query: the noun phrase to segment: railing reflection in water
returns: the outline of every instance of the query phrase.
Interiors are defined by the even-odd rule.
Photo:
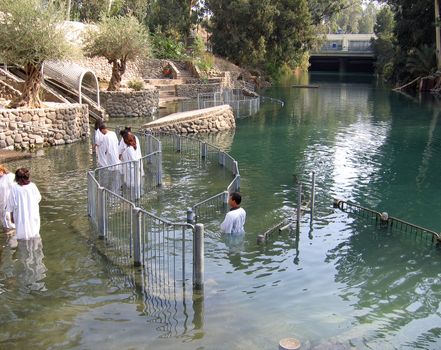
[[[103,239],[100,245],[106,258],[113,264],[125,269],[133,269],[133,265],[142,267],[138,272],[142,278],[137,284],[141,289],[145,301],[144,312],[164,325],[164,330],[175,334],[177,325],[181,311],[187,315],[185,300],[187,297],[186,286],[192,279],[194,289],[192,295],[193,305],[197,305],[198,310],[203,310],[203,294],[199,292],[203,290],[204,264],[203,225],[197,223],[206,215],[214,216],[226,211],[228,194],[240,189],[240,176],[237,162],[228,154],[216,147],[195,138],[176,135],[138,135],[144,155],[140,161],[126,162],[88,172],[88,213],[99,235]],[[176,223],[155,215],[139,207],[140,200],[144,195],[162,184],[162,152],[169,152],[216,164],[230,172],[233,178],[225,190],[193,206],[193,219],[185,223]],[[203,317],[195,311],[194,321],[200,324]],[[177,301],[182,298],[182,305]]]

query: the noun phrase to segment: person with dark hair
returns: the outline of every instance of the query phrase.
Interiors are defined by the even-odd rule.
[[[126,147],[123,152],[121,156],[122,164],[123,169],[124,181],[132,196],[132,198],[139,198],[141,179],[142,164],[141,159],[137,151],[138,147],[135,136],[130,132],[126,132],[123,137],[123,140]]]
[[[98,165],[102,167],[118,164],[120,162],[118,152],[118,139],[115,132],[108,129],[105,124],[99,124],[99,130],[103,136],[102,136],[97,144],[99,152],[104,152],[104,158],[102,162]]]
[[[242,197],[239,192],[232,192],[229,196],[228,203],[230,207],[230,211],[226,215],[224,220],[220,226],[222,232],[226,233],[235,234],[244,232],[244,226],[246,218],[246,213],[244,209],[240,207]]]
[[[95,131],[92,149],[92,151],[96,153],[97,161],[98,165],[101,166],[104,164],[105,160],[104,161],[105,155],[104,151],[105,152],[104,148],[99,146],[101,144],[103,135],[99,129],[103,122],[101,119],[96,119],[94,127]]]
[[[16,226],[16,237],[18,240],[22,239],[26,240],[40,237],[40,222],[39,203],[41,200],[41,195],[36,185],[30,181],[30,171],[26,168],[18,168],[15,173],[15,178],[16,184],[12,187],[10,195],[6,206],[7,210],[11,212],[11,220]]]
[[[133,133],[132,134],[131,128],[130,126],[126,126],[125,128],[120,131],[121,140],[120,140],[118,148],[119,152],[119,159],[123,162],[125,161],[123,155],[127,148],[128,147],[124,139],[124,138],[126,134],[130,134],[134,136],[136,143],[135,152],[136,150],[137,158],[140,159],[142,158],[141,147],[141,145],[138,137]],[[144,170],[142,162],[141,163],[141,176],[144,176]]]
[[[6,208],[7,201],[9,197],[11,189],[14,184],[14,174],[10,172],[6,166],[0,164],[0,218],[4,231],[7,231],[15,228],[15,225],[11,221],[11,217],[10,212],[7,211]]]

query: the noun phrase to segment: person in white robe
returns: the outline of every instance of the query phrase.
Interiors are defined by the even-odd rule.
[[[9,171],[7,167],[3,165],[0,165],[0,218],[4,231],[8,231],[14,229],[16,225],[12,224],[10,212],[6,210],[6,206],[10,193],[11,189],[14,184],[15,175]]]
[[[141,145],[138,137],[133,133],[131,131],[131,127],[126,126],[125,129],[121,130],[120,133],[121,138],[119,144],[118,148],[119,152],[119,159],[122,160],[122,155],[128,146],[127,145],[124,141],[124,135],[127,133],[132,133],[132,134],[135,138],[136,142],[136,152],[140,160],[142,158]],[[144,176],[144,169],[142,161],[141,160],[140,165],[141,176]]]
[[[24,168],[18,168],[15,173],[15,179],[16,183],[12,188],[7,202],[6,209],[11,212],[11,220],[16,224],[16,238],[19,240],[23,239],[25,240],[40,237],[40,221],[39,204],[41,200],[41,195],[36,185],[30,181],[30,173],[28,169]]]
[[[98,148],[99,149],[101,148],[104,153],[104,157],[103,166],[108,166],[115,165],[120,163],[118,149],[118,139],[116,133],[110,130],[102,123],[99,128],[102,135],[103,135],[99,141]]]
[[[99,167],[103,167],[106,166],[105,159],[105,150],[102,146],[102,139],[103,135],[99,128],[103,123],[100,119],[95,122],[95,132],[94,139],[93,150],[96,154],[97,159],[97,163]]]
[[[241,200],[241,196],[239,192],[234,192],[229,195],[228,203],[231,209],[226,215],[224,220],[220,226],[222,232],[232,234],[237,234],[244,233],[244,226],[246,218],[246,213],[244,209],[240,207]]]
[[[126,147],[121,156],[121,159],[123,163],[123,168],[124,182],[127,187],[130,191],[131,198],[135,199],[139,198],[141,189],[141,163],[139,154],[137,151],[137,146],[135,137],[132,133],[128,132],[124,134],[123,140],[127,147]]]

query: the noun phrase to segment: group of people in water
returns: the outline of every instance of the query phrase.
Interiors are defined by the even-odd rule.
[[[105,167],[118,164],[122,162],[133,161],[137,161],[142,158],[140,142],[137,136],[133,134],[130,127],[126,127],[120,132],[121,140],[119,141],[115,132],[108,129],[104,123],[100,120],[96,120],[95,127],[94,148],[97,155],[97,162],[99,167]]]
[[[106,185],[117,193],[122,187],[119,180],[121,174],[123,177],[125,188],[129,190],[131,198],[139,198],[141,191],[141,177],[145,175],[142,160],[141,145],[137,136],[131,131],[131,127],[126,127],[120,131],[121,138],[119,142],[115,132],[107,128],[101,120],[97,120],[95,124],[94,146],[93,147],[97,157],[97,163],[99,167],[106,167],[107,173]]]
[[[121,138],[119,142],[116,133],[108,129],[102,121],[98,120],[95,125],[95,137],[94,146],[97,157],[97,162],[100,167],[108,167],[123,163],[134,161],[139,161],[142,157],[140,143],[138,137],[133,134],[130,127],[126,127],[120,132]],[[246,217],[246,213],[244,209],[240,207],[241,199],[240,193],[235,192],[230,194],[228,202],[230,209],[220,227],[223,232],[228,233],[240,233],[244,232],[244,225]],[[132,164],[129,168],[125,167],[121,168],[125,182],[130,187],[139,187],[139,184],[133,179],[134,175]],[[140,172],[138,179],[145,174],[142,165],[141,161],[139,166]],[[115,183],[115,177],[112,175],[112,182]]]
[[[30,181],[30,171],[26,168],[20,168],[15,171],[15,174],[11,173],[6,166],[0,164],[0,211],[1,221],[4,231],[15,234],[16,239],[21,240],[27,240],[40,237],[40,219],[39,204],[42,197],[35,183]]]
[[[41,200],[41,195],[36,185],[30,181],[30,171],[26,168],[18,168],[13,175],[6,166],[0,164],[0,217],[4,231],[15,231],[17,239],[27,240],[40,237],[40,221],[39,204]],[[140,179],[144,174],[144,170],[140,161],[135,168],[133,163],[142,159],[140,140],[131,132],[131,128],[127,127],[120,132],[121,140],[119,141],[115,132],[108,129],[102,121],[97,121],[95,128],[94,148],[97,156],[97,162],[100,167],[115,166],[126,163],[126,167],[114,169],[117,173],[122,173],[126,185],[133,187],[140,187]],[[231,208],[220,226],[221,230],[226,233],[243,233],[246,214],[244,209],[240,207],[241,201],[241,193],[235,192],[230,194],[228,203]],[[136,177],[133,169],[137,169],[138,174]]]

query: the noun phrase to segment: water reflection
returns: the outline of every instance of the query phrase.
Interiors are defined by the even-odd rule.
[[[47,270],[43,261],[44,257],[41,238],[36,238],[28,240],[17,240],[13,234],[8,236],[1,252],[0,263],[0,293],[17,291],[21,293],[29,293],[35,291],[46,291],[45,279]]]
[[[422,241],[415,241],[415,233],[407,234],[400,232],[391,232],[376,230],[372,227],[366,226],[362,219],[354,223],[353,231],[357,232],[328,252],[326,262],[334,262],[337,272],[334,278],[336,282],[343,283],[346,287],[341,289],[340,296],[345,300],[349,300],[355,305],[359,331],[366,327],[376,330],[372,333],[364,331],[364,340],[374,347],[381,347],[385,340],[401,348],[400,339],[409,338],[409,348],[413,348],[410,343],[420,348],[431,348],[430,343],[435,344],[432,332],[439,333],[439,326],[436,326],[436,314],[439,314],[439,287],[441,283],[441,274],[437,268],[441,251],[431,244],[430,240],[426,243]],[[350,333],[352,337],[357,331],[353,328]],[[424,346],[419,341],[424,341],[428,347]],[[421,248],[421,243],[426,246]],[[416,249],[415,244],[420,246]]]

